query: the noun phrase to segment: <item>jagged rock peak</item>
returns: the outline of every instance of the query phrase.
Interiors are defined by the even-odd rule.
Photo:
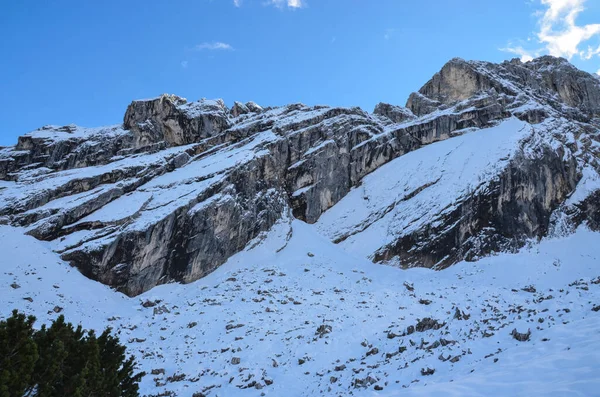
[[[189,102],[185,99],[174,95],[165,94],[155,99],[133,101],[128,107],[124,117],[123,127],[133,132],[137,146],[144,146],[164,142],[169,145],[181,145],[196,142],[215,135],[230,127],[229,110],[221,99],[213,100],[201,99],[195,102]]]
[[[233,106],[230,112],[233,117],[237,117],[241,115],[252,113],[261,113],[264,109],[260,106],[254,102],[250,101],[244,104],[240,102],[235,101]]]
[[[480,61],[466,61],[460,58],[453,58],[416,93],[411,94],[406,105],[416,115],[428,114],[440,108],[448,107],[477,96],[502,94],[510,99],[522,94],[527,94],[558,109],[565,104],[583,115],[578,118],[600,116],[600,82],[590,74],[577,69],[565,59],[549,56],[544,56],[525,63],[515,59],[498,64]]]
[[[233,106],[231,109],[231,114],[233,117],[237,117],[241,115],[249,113],[249,110],[247,106],[241,102],[235,101]]]
[[[248,111],[255,113],[259,113],[263,111],[264,109],[259,105],[252,101],[248,101],[250,102],[246,102],[245,106],[250,110]]]
[[[415,119],[416,117],[411,111],[410,109],[403,107],[386,103],[381,102],[376,105],[374,109],[373,114],[385,117],[390,120],[394,123],[400,123],[409,120]]]

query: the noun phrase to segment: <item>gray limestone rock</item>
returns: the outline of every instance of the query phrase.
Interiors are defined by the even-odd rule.
[[[385,117],[390,120],[394,123],[401,123],[405,121],[415,119],[415,116],[409,109],[402,107],[385,103],[378,103],[375,108],[373,112],[374,114]]]
[[[236,101],[231,109],[230,114],[234,117],[236,117],[249,113],[250,111],[248,107],[242,103]]]
[[[222,100],[210,100],[202,99],[198,101],[188,103],[185,99],[172,95],[164,95],[152,100],[134,101],[129,105],[124,117],[123,127],[133,132],[137,146],[144,146],[163,141],[170,145],[181,145],[198,142],[216,135],[220,133],[231,126],[228,115],[229,111]]]

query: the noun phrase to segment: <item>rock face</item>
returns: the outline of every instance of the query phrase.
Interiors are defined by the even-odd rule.
[[[520,151],[505,169],[495,179],[487,184],[485,191],[479,191],[463,200],[456,200],[456,207],[432,225],[398,237],[393,243],[383,247],[376,252],[374,257],[375,261],[388,261],[397,257],[403,266],[421,266],[441,268],[449,266],[463,259],[473,260],[484,254],[515,249],[523,245],[528,238],[541,238],[547,234],[552,213],[576,187],[578,178],[576,159],[572,156],[563,157],[564,153],[554,151],[550,146],[539,147],[542,158],[530,158]]]
[[[393,123],[401,123],[405,121],[415,119],[415,115],[408,109],[403,107],[393,105],[385,103],[378,103],[374,109],[373,114],[377,115],[382,116],[388,119]]]
[[[344,244],[377,261],[404,266],[443,267],[493,252],[520,248],[528,238],[538,238],[557,230],[570,230],[582,223],[598,228],[597,208],[599,156],[600,81],[559,58],[543,57],[524,64],[517,60],[496,64],[453,59],[406,102],[406,108],[380,102],[372,115],[358,108],[294,105],[265,109],[252,102],[236,102],[230,110],[221,100],[188,101],[173,95],[131,102],[122,126],[88,129],[74,126],[46,127],[20,137],[17,146],[0,149],[0,222],[22,227],[36,238],[50,242],[54,250],[88,276],[134,296],[159,284],[175,281],[190,282],[208,274],[274,225],[292,216],[313,224],[335,243]]]
[[[468,99],[483,95],[487,96],[494,95],[507,96],[503,99],[537,99],[561,111],[564,104],[574,109],[570,111],[584,117],[591,117],[600,115],[600,88],[596,77],[577,69],[565,59],[545,56],[523,64],[517,59],[499,64],[472,61],[467,62],[459,58],[452,59],[421,88],[418,93],[412,93],[406,105],[414,114],[421,116]]]
[[[0,179],[13,179],[17,176],[14,172],[23,169],[43,167],[53,170],[63,170],[91,166],[105,163],[124,149],[131,147],[132,139],[131,135],[120,126],[86,129],[73,125],[59,127],[49,125],[41,128],[27,135],[19,137],[17,145],[13,148],[0,149],[0,165]]]
[[[132,131],[135,138],[135,145],[140,146],[164,142],[168,145],[182,145],[200,141],[214,136],[231,126],[228,116],[228,110],[222,100],[207,100],[203,99],[189,104],[185,99],[172,95],[163,95],[158,98],[150,100],[132,102],[128,108],[124,118],[124,128]]]

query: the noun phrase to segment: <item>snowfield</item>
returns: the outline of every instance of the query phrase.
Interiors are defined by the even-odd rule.
[[[515,254],[502,254],[469,263],[463,262],[440,272],[424,269],[403,270],[376,264],[333,243],[318,232],[319,226],[288,219],[283,221],[207,277],[187,285],[175,284],[163,285],[132,299],[88,279],[62,261],[49,244],[25,235],[21,229],[0,225],[1,317],[7,317],[14,308],[36,315],[40,326],[63,313],[69,321],[99,330],[111,325],[147,374],[140,385],[144,395],[211,396],[302,396],[323,395],[388,396],[433,395],[478,396],[501,395],[597,395],[600,388],[600,280],[599,257],[600,235],[581,227],[570,236],[544,240]],[[528,341],[517,341],[511,334],[515,328],[520,335],[531,331]]]

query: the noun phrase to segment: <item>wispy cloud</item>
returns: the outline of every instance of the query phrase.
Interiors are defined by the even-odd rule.
[[[195,46],[194,49],[199,51],[204,50],[228,50],[230,51],[235,49],[229,44],[221,42],[205,42]]]
[[[295,9],[301,8],[306,6],[306,1],[304,0],[268,0],[264,3],[267,5],[272,5],[278,8],[282,8],[286,7],[290,8]]]
[[[538,50],[534,51],[530,51],[525,49],[521,46],[513,46],[510,42],[507,47],[499,49],[502,51],[518,55],[522,62],[526,62],[530,61],[540,54]]]
[[[600,46],[599,46],[595,49],[592,48],[594,47],[588,46],[588,49],[584,52],[581,55],[583,59],[588,60],[592,58],[597,55],[600,55]]]
[[[188,61],[185,61],[185,60],[181,62],[181,67],[185,69],[186,68],[188,67]]]
[[[242,0],[233,0],[234,6],[239,7],[242,5]]]
[[[596,37],[600,38],[600,23],[581,25],[577,24],[577,18],[585,9],[584,5],[587,0],[538,0],[544,9],[533,14],[538,17],[538,29],[535,33],[536,41],[542,46],[536,49],[525,49],[521,46],[508,46],[502,50],[520,55],[522,60],[526,60],[543,53],[547,53],[554,56],[564,57],[570,60],[577,55],[586,61],[600,54],[600,46],[595,50],[593,46],[589,46],[585,50],[580,48],[587,42]]]

